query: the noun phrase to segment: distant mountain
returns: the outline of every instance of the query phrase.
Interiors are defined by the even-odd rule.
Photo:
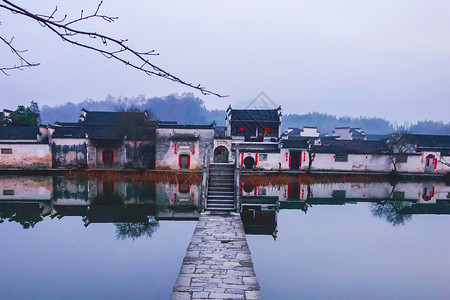
[[[145,96],[141,95],[137,97],[117,97],[107,96],[105,100],[97,101],[90,99],[84,101],[77,104],[69,102],[65,104],[52,107],[47,106],[43,106],[41,110],[41,118],[43,124],[53,123],[56,121],[67,121],[74,122],[78,121],[82,108],[95,111],[117,111],[133,109],[138,109],[142,111],[146,109],[150,111],[155,115],[157,119],[167,121],[177,121],[181,124],[208,124],[215,120],[218,125],[225,125],[225,110],[207,110],[204,104],[204,101],[190,93],[186,93],[181,95],[173,94],[163,97],[146,98]],[[336,127],[342,126],[359,127],[363,128],[367,134],[387,134],[392,132],[397,129],[393,124],[386,120],[381,118],[354,117],[338,117],[323,113],[313,112],[301,115],[295,114],[290,114],[283,116],[282,121],[283,130],[290,127],[316,126],[321,133],[329,133]],[[450,123],[437,122],[431,121],[420,121],[416,123],[399,128],[413,133],[432,134],[443,134],[450,135]]]

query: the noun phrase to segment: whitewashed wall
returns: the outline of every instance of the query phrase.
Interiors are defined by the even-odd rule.
[[[27,143],[21,144],[16,143],[12,144],[4,144],[0,143],[0,149],[12,149],[12,154],[0,154],[0,168],[10,168],[33,169],[44,169],[52,167],[52,157],[49,144],[31,144]]]
[[[155,167],[161,169],[179,169],[179,156],[185,154],[190,156],[190,165],[189,169],[197,170],[202,168],[203,164],[203,159],[206,153],[206,148],[213,148],[214,129],[182,129],[158,128],[156,131],[156,158]],[[195,141],[174,141],[170,139],[171,133],[180,134],[190,134],[199,135],[199,139]],[[177,145],[175,154],[175,144]]]

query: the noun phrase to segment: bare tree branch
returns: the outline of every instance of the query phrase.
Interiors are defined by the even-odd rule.
[[[1,67],[0,70],[4,75],[9,76],[8,72],[6,71],[13,70],[22,70],[26,68],[37,66],[40,64],[38,63],[31,63],[26,59],[23,57],[21,53],[23,53],[27,51],[28,50],[18,50],[12,45],[13,39],[12,37],[10,41],[8,41],[1,36],[0,35],[0,40],[9,47],[13,54],[17,56],[19,58],[20,64],[21,65],[16,65],[9,67]]]
[[[113,22],[119,18],[105,15],[99,13],[103,0],[99,3],[95,12],[86,16],[82,10],[79,18],[67,21],[67,15],[57,21],[55,18],[58,10],[57,6],[50,15],[45,15],[33,13],[7,0],[0,0],[0,7],[13,13],[27,17],[35,20],[44,27],[50,30],[64,41],[72,44],[101,54],[107,58],[119,61],[130,67],[143,72],[149,76],[154,75],[189,87],[197,90],[206,95],[214,95],[220,97],[228,97],[207,89],[199,84],[195,84],[185,81],[153,64],[148,58],[149,56],[160,55],[153,50],[141,52],[132,48],[127,45],[127,39],[117,39],[106,35],[91,31],[87,31],[74,28],[72,26],[89,19],[100,19],[107,22]],[[19,56],[19,59],[24,63],[20,66],[16,66],[15,69],[34,66],[39,64],[29,64],[24,59]],[[83,41],[82,38],[88,38],[88,41]],[[10,43],[6,43],[14,50]],[[13,51],[17,55],[18,51]],[[2,38],[3,42],[7,41]],[[3,69],[0,69],[3,73]]]

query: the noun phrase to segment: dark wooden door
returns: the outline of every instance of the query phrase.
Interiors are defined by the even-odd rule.
[[[103,158],[104,166],[107,167],[111,167],[113,162],[114,162],[114,154],[112,150],[110,149],[105,149],[103,152]]]
[[[290,151],[290,170],[299,170],[301,159],[301,151]]]

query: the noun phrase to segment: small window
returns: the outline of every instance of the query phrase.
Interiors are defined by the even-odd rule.
[[[338,162],[347,162],[348,160],[348,154],[336,154],[335,157],[335,161]]]
[[[265,196],[266,194],[266,188],[260,188],[257,190],[257,194],[260,196]]]
[[[259,160],[262,161],[267,161],[267,154],[260,154],[259,156]]]
[[[12,149],[10,148],[1,148],[1,154],[12,154]]]
[[[398,191],[394,191],[393,194],[393,199],[397,200],[404,199],[405,197],[405,193],[403,192]]]
[[[344,190],[334,190],[333,193],[333,198],[340,199],[345,199],[346,197],[346,191]]]
[[[400,156],[397,156],[396,158],[396,162],[399,163],[407,163],[408,156],[404,155]]]
[[[11,196],[15,194],[14,190],[3,190],[3,195],[7,196]]]

